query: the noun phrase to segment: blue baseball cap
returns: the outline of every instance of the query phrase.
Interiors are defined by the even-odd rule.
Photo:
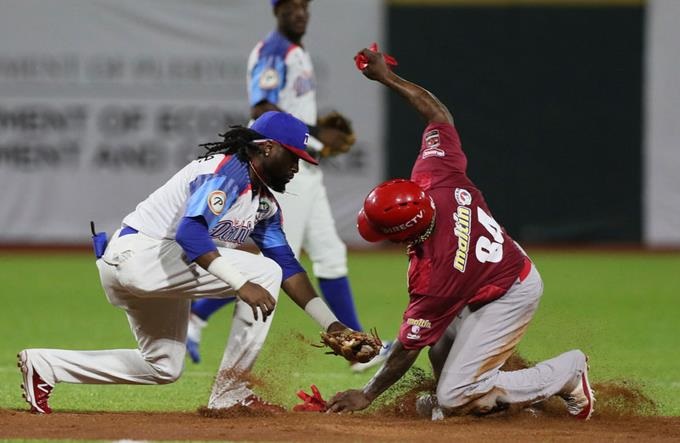
[[[268,111],[263,114],[253,122],[250,128],[266,139],[270,139],[275,141],[300,158],[314,165],[318,165],[318,161],[313,158],[306,150],[309,134],[307,125],[290,114],[282,112],[272,111]]]

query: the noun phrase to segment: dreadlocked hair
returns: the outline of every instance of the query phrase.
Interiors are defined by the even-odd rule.
[[[253,130],[239,125],[230,126],[230,130],[225,133],[218,135],[224,139],[220,142],[213,142],[201,144],[198,146],[204,148],[208,151],[198,157],[200,158],[207,158],[216,154],[236,155],[241,161],[248,161],[253,153],[259,151],[259,147],[252,141],[263,138],[260,134]]]

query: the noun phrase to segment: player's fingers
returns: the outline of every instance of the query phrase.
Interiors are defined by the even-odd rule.
[[[267,308],[264,304],[260,304],[259,308],[262,314],[262,321],[265,322],[266,322],[267,318],[270,314],[269,310]]]
[[[257,307],[258,306],[255,305],[251,306],[251,307],[254,317],[255,321],[259,320],[258,319]]]

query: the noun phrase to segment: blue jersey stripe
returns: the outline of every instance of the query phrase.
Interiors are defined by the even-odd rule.
[[[267,36],[259,50],[258,59],[252,70],[249,95],[250,106],[254,106],[265,100],[273,104],[279,103],[279,92],[285,87],[286,81],[286,70],[285,59],[288,52],[293,44],[278,32],[274,31]],[[262,85],[268,83],[261,81],[263,75],[268,75],[270,70],[274,70],[278,76],[278,83],[275,87],[267,88],[263,88]]]
[[[190,195],[187,202],[187,208],[184,215],[188,217],[202,216],[211,230],[215,225],[234,203],[242,192],[250,183],[247,164],[241,161],[237,157],[233,157],[221,164],[220,168],[213,173],[197,176],[189,185]]]
[[[261,250],[289,245],[282,230],[281,217],[281,210],[280,209],[271,217],[258,223],[251,234],[251,237],[256,244]]]

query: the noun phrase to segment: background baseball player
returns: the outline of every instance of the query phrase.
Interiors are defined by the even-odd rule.
[[[480,191],[466,175],[467,161],[449,111],[437,98],[421,87],[401,78],[388,69],[382,54],[365,49],[357,55],[357,65],[366,77],[381,83],[399,94],[427,121],[419,154],[412,171],[411,180],[394,180],[377,186],[369,195],[359,216],[359,229],[363,237],[372,241],[383,239],[409,242],[408,290],[410,297],[398,338],[384,366],[361,390],[349,390],[335,395],[329,402],[330,410],[336,412],[362,410],[403,375],[414,362],[422,348],[430,346],[429,356],[437,382],[436,395],[422,396],[417,403],[418,412],[433,419],[453,414],[493,412],[514,403],[533,403],[557,394],[566,400],[568,411],[577,418],[588,419],[593,411],[594,398],[588,382],[586,356],[579,350],[570,351],[526,369],[508,372],[499,370],[517,345],[537,308],[543,289],[543,283],[533,263],[495,220]]]
[[[309,147],[317,158],[347,152],[355,141],[350,127],[340,115],[325,116],[317,121],[316,83],[311,57],[302,45],[309,18],[309,0],[271,0],[278,28],[256,45],[248,59],[248,91],[252,117],[256,118],[268,110],[283,110],[299,118],[309,126],[311,134]],[[337,233],[328,200],[321,169],[301,165],[299,172],[287,188],[287,193],[276,195],[284,214],[284,232],[297,258],[303,248],[313,262],[313,273],[318,279],[320,289],[330,308],[343,323],[355,330],[362,330],[355,308],[352,292],[348,278],[346,247]],[[201,337],[201,331],[212,314],[229,301],[204,299],[193,304],[187,344],[190,357],[197,363],[200,359],[198,347]],[[351,365],[352,370],[361,371],[383,362],[392,342],[385,342],[385,346],[379,356],[368,363],[355,363]],[[332,121],[340,124],[332,126]]]
[[[345,328],[316,294],[306,274],[294,256],[281,229],[281,212],[270,188],[282,193],[298,169],[298,158],[317,164],[306,151],[307,126],[299,120],[282,112],[266,112],[259,117],[250,128],[235,128],[224,134],[224,142],[203,145],[209,150],[206,155],[190,163],[154,192],[123,220],[122,228],[116,232],[97,265],[106,295],[110,303],[125,310],[132,331],[138,343],[138,349],[121,350],[79,351],[52,349],[27,349],[20,352],[19,361],[23,376],[24,395],[35,413],[51,413],[47,398],[56,383],[121,384],[162,384],[174,382],[183,371],[187,325],[190,312],[190,297],[236,297],[236,307],[224,363],[232,369],[232,378],[221,379],[220,407],[228,407],[237,404],[252,408],[281,409],[265,402],[254,394],[239,375],[251,368],[267,336],[280,287],[326,330],[341,330]],[[250,236],[262,251],[263,256],[236,250]]]

